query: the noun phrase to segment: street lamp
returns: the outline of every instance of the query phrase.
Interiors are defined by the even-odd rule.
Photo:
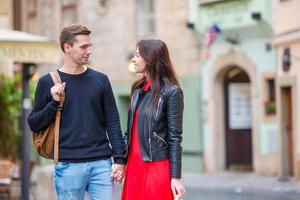
[[[287,48],[283,50],[285,51],[284,52],[282,58],[282,63],[283,71],[287,72],[288,71],[289,71],[291,64],[291,57],[290,50],[291,49]]]
[[[29,143],[30,130],[27,121],[27,117],[29,114],[31,107],[30,91],[29,86],[29,81],[33,75],[36,69],[36,65],[32,63],[24,63],[23,65],[22,82],[23,95],[22,110],[23,133],[22,138],[22,200],[29,200],[29,196],[30,174],[30,141]]]

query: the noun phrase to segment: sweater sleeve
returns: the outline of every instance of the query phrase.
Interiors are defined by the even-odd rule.
[[[54,120],[57,108],[59,104],[60,103],[52,99],[51,95],[50,90],[52,86],[50,83],[52,81],[47,81],[46,78],[48,77],[42,77],[38,82],[36,89],[35,96],[35,102],[32,111],[29,115],[27,119],[30,129],[34,132],[38,132],[44,129]],[[51,98],[48,97],[50,96]]]
[[[121,164],[125,164],[125,158],[124,160],[125,150],[125,145],[124,140],[123,140],[121,131],[119,115],[116,104],[111,85],[108,78],[106,76],[106,82],[104,98],[104,104],[103,106],[104,110],[104,114],[106,122],[106,127],[108,135],[112,148],[113,157],[115,162],[116,163]]]

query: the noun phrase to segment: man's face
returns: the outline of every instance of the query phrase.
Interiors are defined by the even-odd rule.
[[[68,55],[71,60],[75,63],[79,65],[84,65],[88,63],[88,60],[91,54],[91,45],[92,45],[90,36],[88,35],[78,35],[75,37],[75,41],[71,47],[71,45],[66,43],[65,46],[65,54]]]

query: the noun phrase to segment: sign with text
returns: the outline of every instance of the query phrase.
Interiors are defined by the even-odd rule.
[[[28,62],[37,63],[58,63],[59,61],[59,50],[56,45],[51,44],[39,43],[12,43],[2,42],[4,43],[0,43],[0,59],[3,60],[11,60],[15,62],[23,62],[30,63]]]
[[[200,22],[202,23],[201,28],[202,26],[202,30],[209,26],[211,23],[215,23],[219,24],[223,29],[237,28],[235,27],[239,26],[241,27],[248,26],[254,23],[250,16],[250,1],[248,0],[240,0],[238,1],[224,1],[216,3],[201,6],[200,17],[201,18]]]

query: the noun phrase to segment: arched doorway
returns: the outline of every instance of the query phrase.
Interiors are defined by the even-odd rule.
[[[209,93],[208,108],[209,112],[208,119],[208,133],[204,139],[205,144],[204,149],[205,154],[204,155],[205,169],[208,171],[218,171],[230,168],[231,163],[235,163],[234,160],[229,162],[227,154],[227,145],[228,147],[226,135],[227,131],[226,118],[228,118],[225,108],[226,106],[226,102],[225,93],[225,84],[228,74],[233,74],[238,72],[232,69],[239,69],[238,73],[242,76],[249,86],[247,86],[250,93],[251,111],[251,154],[251,160],[253,171],[257,164],[258,155],[255,146],[257,146],[258,122],[258,112],[256,108],[258,104],[257,88],[256,67],[246,54],[231,49],[225,53],[218,56],[211,69],[209,75]],[[233,83],[237,79],[233,78]],[[229,71],[233,70],[233,72]]]
[[[245,71],[238,67],[233,66],[228,69],[225,73],[224,82],[224,112],[225,116],[224,120],[225,130],[225,149],[226,153],[225,164],[226,169],[235,170],[252,170],[252,132],[251,101],[251,86],[249,77]]]

